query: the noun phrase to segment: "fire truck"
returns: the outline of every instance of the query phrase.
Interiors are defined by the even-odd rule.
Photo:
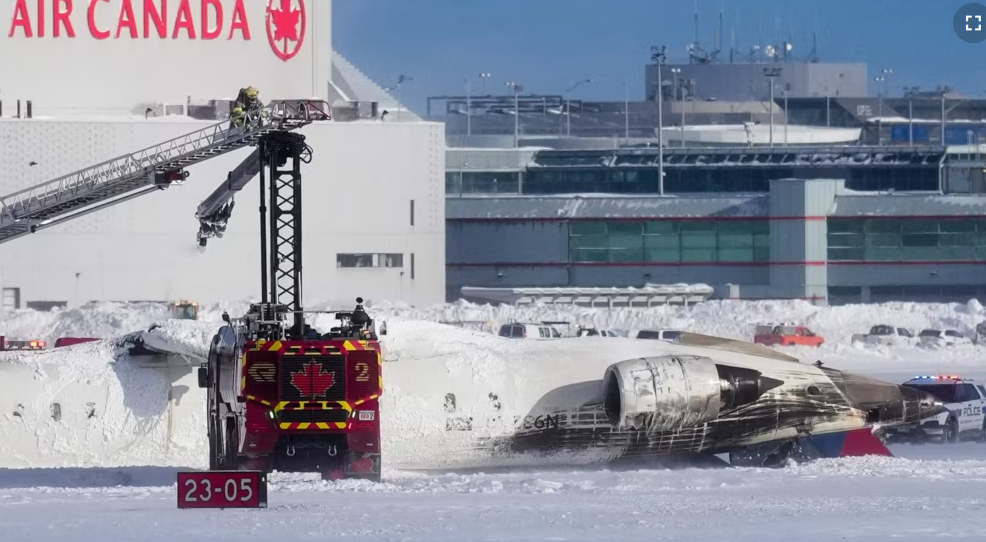
[[[46,342],[42,340],[8,340],[5,336],[0,336],[0,351],[32,351],[45,350]]]
[[[212,340],[208,360],[198,368],[198,386],[207,390],[208,425],[210,470],[240,470],[320,473],[324,479],[355,478],[381,480],[380,397],[382,393],[382,352],[373,319],[366,312],[359,296],[354,310],[335,313],[339,325],[320,332],[307,323],[301,303],[301,163],[308,163],[311,151],[300,134],[276,131],[263,135],[258,145],[260,163],[261,265],[262,301],[252,304],[243,318],[234,319],[224,312],[222,325]]]

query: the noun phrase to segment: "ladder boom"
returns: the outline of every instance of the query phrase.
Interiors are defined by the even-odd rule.
[[[93,205],[100,205],[138,189],[156,186],[162,189],[187,177],[184,168],[248,146],[255,146],[262,136],[273,131],[293,131],[315,121],[331,120],[328,103],[318,100],[277,100],[262,109],[248,114],[244,127],[233,126],[231,122],[225,121],[142,150],[97,164],[0,198],[0,244],[52,225],[51,220],[68,215],[83,216],[80,212]],[[119,202],[133,199],[120,197]]]
[[[258,175],[261,169],[261,154],[259,148],[256,149],[233,170],[228,173],[226,181],[222,184],[200,204],[196,211],[195,216],[201,223],[197,237],[200,246],[205,246],[208,239],[214,237],[222,237],[224,233],[234,205],[233,197]]]

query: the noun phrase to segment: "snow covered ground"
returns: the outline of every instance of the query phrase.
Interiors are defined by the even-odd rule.
[[[64,365],[56,376],[32,373],[34,379],[51,378],[81,386],[110,386],[111,396],[99,398],[120,409],[105,414],[102,427],[82,433],[52,435],[42,424],[0,436],[0,456],[18,448],[18,442],[47,434],[66,450],[78,450],[77,468],[56,468],[44,463],[0,470],[0,535],[1,540],[241,540],[247,536],[307,539],[400,540],[791,540],[923,540],[942,536],[986,538],[986,526],[981,521],[986,499],[978,490],[986,479],[986,444],[895,446],[897,457],[828,460],[777,470],[742,469],[666,471],[656,470],[618,471],[598,468],[415,472],[384,468],[384,483],[324,482],[301,475],[273,475],[269,509],[256,511],[176,511],[174,479],[178,467],[202,467],[204,427],[167,409],[168,378],[134,367],[110,366],[114,345],[104,341],[40,355]],[[763,321],[802,321],[828,339],[824,347],[784,350],[811,362],[818,359],[831,366],[899,382],[919,373],[946,372],[986,379],[986,345],[942,349],[854,347],[848,343],[852,334],[865,332],[872,324],[889,323],[915,328],[946,327],[969,331],[984,315],[978,302],[961,305],[894,304],[828,308],[797,302],[709,302],[695,307],[607,311],[598,309],[550,310],[483,307],[463,304],[415,309],[390,304],[367,308],[393,323],[385,344],[394,366],[464,348],[436,332],[427,351],[398,332],[418,327],[413,320],[477,320],[494,322],[556,320],[616,329],[673,328],[749,340],[754,326]],[[164,312],[118,305],[102,305],[82,310],[0,313],[0,333],[14,339],[71,336],[118,337],[164,320]],[[238,315],[246,305],[203,307],[203,323],[166,322],[161,335],[178,341],[189,358],[202,354],[224,308]],[[0,354],[0,381],[11,376],[4,369],[34,367],[39,354]],[[13,427],[15,417],[1,397],[0,426]],[[163,450],[156,445],[166,433],[188,446]],[[114,451],[107,455],[88,453],[86,447]],[[193,402],[178,413],[204,410]]]

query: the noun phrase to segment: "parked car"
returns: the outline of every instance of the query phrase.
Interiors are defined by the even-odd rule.
[[[498,335],[502,337],[516,339],[560,339],[562,336],[557,329],[549,325],[532,323],[511,323],[500,326]]]
[[[577,335],[579,337],[589,337],[593,336],[610,337],[621,337],[626,336],[612,330],[591,328],[579,328]]]
[[[973,344],[972,340],[956,330],[948,329],[944,330],[928,329],[924,329],[919,334],[919,339],[921,344],[927,346],[948,346],[962,344]]]
[[[860,343],[872,345],[881,345],[885,346],[890,345],[898,346],[915,344],[917,340],[913,333],[907,328],[897,327],[886,325],[876,325],[872,326],[868,334],[854,334],[852,337],[852,343]]]
[[[778,345],[787,346],[798,345],[819,347],[824,343],[824,338],[811,331],[808,327],[800,325],[781,325],[775,327],[767,333],[758,333],[754,338],[754,343],[769,346]]]
[[[666,342],[675,342],[683,331],[677,330],[641,330],[637,332],[635,339],[639,339],[658,340]]]

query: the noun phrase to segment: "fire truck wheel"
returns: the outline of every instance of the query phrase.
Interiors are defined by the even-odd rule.
[[[227,418],[225,421],[225,432],[224,445],[225,451],[224,466],[224,470],[234,470],[238,469],[239,436],[238,429],[235,418]]]
[[[220,453],[218,424],[217,420],[213,419],[210,421],[209,434],[209,452],[210,470],[218,470],[221,468],[220,459]]]

